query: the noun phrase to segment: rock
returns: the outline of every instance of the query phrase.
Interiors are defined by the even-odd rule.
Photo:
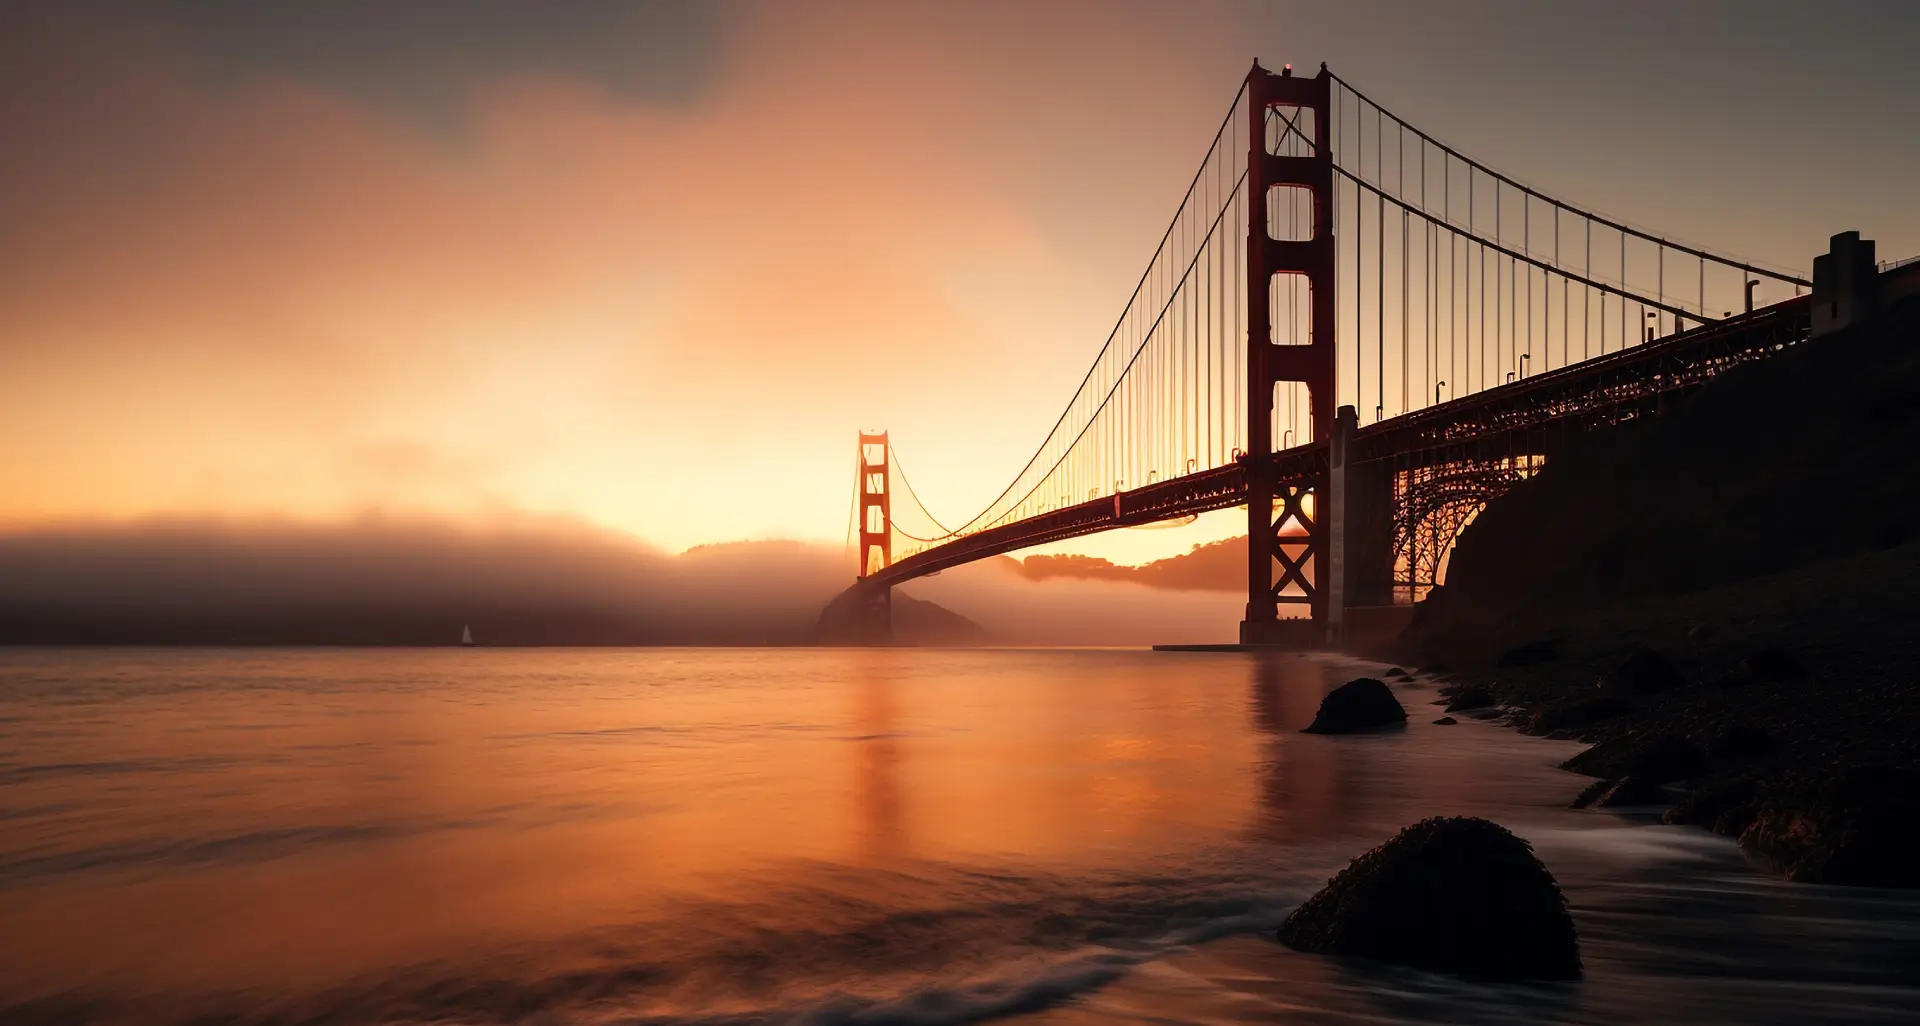
[[[1678,735],[1662,734],[1650,736],[1632,737],[1594,746],[1564,762],[1561,768],[1590,775],[1608,778],[1639,776],[1661,784],[1700,775],[1706,768],[1705,754],[1699,746]]]
[[[1505,668],[1529,666],[1554,661],[1560,658],[1559,639],[1549,638],[1529,642],[1509,649],[1498,658],[1497,666]]]
[[[1561,730],[1578,730],[1606,720],[1625,715],[1633,711],[1632,703],[1618,696],[1603,695],[1576,698],[1553,704],[1534,713],[1529,725],[1530,733],[1543,734]]]
[[[1740,835],[1741,843],[1777,864],[1789,879],[1800,882],[1865,886],[1920,887],[1920,859],[1915,858],[1916,846],[1920,846],[1920,771],[1911,768],[1870,765],[1837,769],[1811,780],[1789,781],[1761,801],[1751,824]]]
[[[1571,807],[1575,809],[1582,809],[1586,808],[1615,785],[1618,780],[1610,779],[1600,779],[1592,782],[1579,793],[1571,803]]]
[[[1402,678],[1411,676],[1404,668],[1396,666],[1388,669],[1385,674],[1386,677]]]
[[[1496,704],[1495,698],[1490,690],[1484,686],[1470,685],[1453,690],[1448,696],[1449,700],[1445,708],[1447,712],[1469,711],[1492,707]]]
[[[1740,668],[1742,675],[1755,682],[1769,683],[1801,680],[1807,678],[1807,671],[1803,663],[1791,652],[1778,648],[1767,648],[1754,652],[1742,661]]]
[[[1589,800],[1588,804],[1596,808],[1609,808],[1658,805],[1668,805],[1674,801],[1674,796],[1666,789],[1644,777],[1628,776],[1610,784]]]
[[[1617,668],[1602,679],[1600,688],[1607,694],[1630,698],[1657,694],[1686,686],[1686,678],[1670,660],[1658,652],[1643,649],[1635,652]]]
[[[1715,778],[1689,792],[1662,816],[1662,821],[1670,825],[1688,825],[1701,826],[1723,835],[1737,837],[1752,823],[1757,811],[1755,805],[1756,781],[1750,776]]]
[[[1434,817],[1409,826],[1389,841],[1354,860],[1320,891],[1292,912],[1277,931],[1280,942],[1310,953],[1363,957],[1389,963],[1491,979],[1577,979],[1581,973],[1577,939],[1566,902],[1555,881],[1528,844],[1499,825],[1483,819]]]
[[[1443,716],[1431,722],[1435,725],[1455,725],[1459,722],[1453,716]]]
[[[1736,725],[1723,730],[1712,738],[1707,747],[1707,755],[1713,760],[1723,762],[1737,762],[1760,758],[1772,753],[1776,747],[1773,737],[1764,730],[1750,725]]]
[[[1340,734],[1400,724],[1406,721],[1406,712],[1383,681],[1373,678],[1358,678],[1336,688],[1324,698],[1312,723],[1305,732],[1321,734]]]

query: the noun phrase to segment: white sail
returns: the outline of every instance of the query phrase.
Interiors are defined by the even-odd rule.
[[[469,625],[463,625],[461,644],[464,646],[472,646],[474,643]]]

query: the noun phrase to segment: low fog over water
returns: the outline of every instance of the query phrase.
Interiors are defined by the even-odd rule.
[[[372,517],[342,523],[165,521],[0,534],[0,643],[452,644],[468,624],[482,644],[785,644],[806,641],[825,602],[853,581],[853,557],[832,546],[770,540],[703,546],[675,556],[626,537],[566,521],[528,519],[478,525]],[[1105,645],[1229,639],[1243,600],[1231,592],[1164,591],[1135,583],[1024,578],[1011,560],[995,560],[905,586],[900,593],[940,603],[983,627],[968,639],[992,643]]]

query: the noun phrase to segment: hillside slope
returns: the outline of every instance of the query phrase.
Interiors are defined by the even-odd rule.
[[[1769,361],[1732,371],[1661,418],[1593,435],[1487,509],[1459,540],[1446,586],[1421,608],[1395,655],[1454,669],[1456,695],[1485,686],[1517,726],[1596,742],[1567,768],[1609,779],[1631,775],[1681,789],[1668,817],[1737,836],[1796,880],[1920,886],[1920,638],[1920,380],[1920,311],[1910,306],[1871,325],[1804,344]]]

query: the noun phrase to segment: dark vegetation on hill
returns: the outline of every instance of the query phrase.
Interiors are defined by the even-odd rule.
[[[1446,586],[1421,608],[1392,655],[1453,669],[1455,697],[1505,709],[1517,726],[1595,743],[1567,768],[1629,785],[1621,793],[1677,798],[1665,817],[1734,835],[1794,880],[1920,887],[1920,511],[1920,310],[1910,304],[1874,324],[1809,342],[1770,360],[1732,371],[1660,418],[1591,435],[1485,511],[1460,539]]]
[[[1247,542],[1244,535],[1193,546],[1189,552],[1137,566],[1115,564],[1104,558],[1081,555],[1034,555],[1023,559],[1007,557],[1007,561],[1017,573],[1030,580],[1079,579],[1128,582],[1165,590],[1241,592],[1246,588]]]

